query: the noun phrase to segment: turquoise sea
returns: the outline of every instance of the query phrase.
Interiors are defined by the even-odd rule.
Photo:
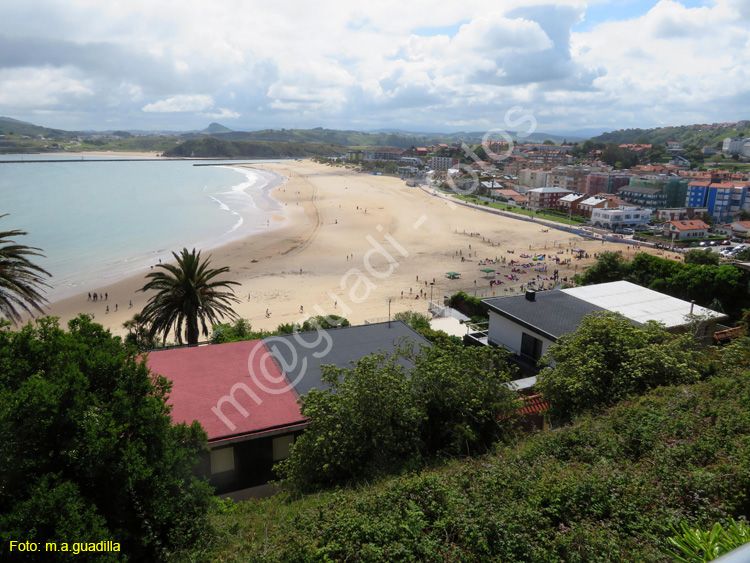
[[[149,161],[107,161],[102,158],[47,155],[0,155],[0,214],[10,214],[0,220],[0,230],[21,229],[29,234],[17,239],[18,243],[41,248],[45,257],[34,260],[53,275],[46,296],[50,301],[87,291],[94,291],[101,285],[148,268],[152,265],[172,258],[171,252],[187,248],[209,249],[268,228],[270,215],[283,213],[281,206],[267,194],[284,180],[277,174],[256,169],[233,167],[238,162],[227,162],[220,166],[194,166],[202,161],[167,161],[156,159]],[[20,163],[2,162],[10,160],[24,160]],[[63,158],[66,162],[48,162]]]

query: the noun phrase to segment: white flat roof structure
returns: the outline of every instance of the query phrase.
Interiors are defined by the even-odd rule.
[[[692,307],[692,317],[703,318],[725,318],[726,315],[625,281],[617,281],[608,283],[576,287],[560,290],[567,294],[607,310],[619,313],[629,319],[643,324],[650,320],[656,321],[668,328],[676,327],[690,324]]]
[[[430,329],[443,331],[450,335],[459,337],[461,338],[467,334],[467,325],[459,321],[461,320],[451,317],[442,317],[440,318],[435,318],[430,320]]]

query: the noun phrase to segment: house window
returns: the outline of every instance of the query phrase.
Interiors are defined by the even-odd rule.
[[[542,353],[542,341],[524,332],[522,334],[521,351],[521,355],[537,360],[541,359]]]
[[[223,448],[210,450],[211,474],[213,474],[234,470],[235,467],[234,462],[234,452],[233,447],[227,447]]]
[[[288,458],[290,455],[290,448],[294,441],[294,435],[285,435],[273,438],[273,460],[277,461]]]

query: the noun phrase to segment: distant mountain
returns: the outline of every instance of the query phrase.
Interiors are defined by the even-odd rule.
[[[212,136],[203,136],[199,138],[186,140],[171,149],[164,151],[163,156],[170,157],[227,158],[298,158],[318,156],[330,157],[339,155],[346,151],[346,147],[327,143],[312,143],[276,142],[237,140],[229,140]]]
[[[205,129],[200,133],[204,134],[215,135],[213,134],[232,132],[232,130],[218,123],[213,122]]]
[[[750,126],[740,129],[722,128],[707,130],[701,130],[691,125],[684,126],[666,127],[648,129],[628,129],[611,132],[606,132],[590,139],[595,143],[611,143],[622,144],[635,143],[664,144],[668,142],[679,142],[683,147],[692,146],[699,148],[706,146],[717,147],[726,137],[750,137]]]
[[[386,134],[415,137],[423,139],[423,144],[430,144],[460,142],[462,141],[471,144],[477,144],[481,142],[486,132],[482,131],[472,132],[437,133],[435,132],[414,132],[398,129],[391,129],[386,128],[370,131],[374,134]],[[562,133],[552,133],[538,132],[527,135],[519,135],[519,131],[505,131],[516,143],[535,142],[541,142],[549,139],[559,144],[566,140],[570,142],[582,141],[588,138],[588,135],[582,135],[575,132],[570,134]],[[496,140],[502,139],[501,135],[497,134],[490,138]]]

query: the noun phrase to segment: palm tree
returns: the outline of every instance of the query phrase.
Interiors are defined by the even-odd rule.
[[[12,238],[28,234],[26,232],[15,229],[7,231],[0,231],[0,314],[10,319],[16,326],[21,318],[20,309],[33,315],[32,309],[40,313],[45,313],[42,307],[46,300],[40,293],[44,287],[49,287],[42,276],[52,276],[48,272],[29,260],[29,256],[43,256],[37,248],[16,244]],[[0,218],[5,217],[4,213]]]
[[[229,271],[228,266],[216,269],[209,268],[210,258],[201,263],[200,254],[194,249],[190,253],[185,247],[179,256],[173,252],[177,264],[160,264],[155,267],[159,270],[146,275],[150,279],[140,291],[157,290],[156,294],[151,297],[142,312],[145,321],[151,323],[150,334],[162,333],[164,343],[170,331],[174,329],[178,342],[182,344],[183,323],[188,346],[197,344],[200,332],[208,338],[208,324],[212,325],[225,316],[234,318],[238,316],[229,305],[232,301],[239,302],[229,285],[240,285],[235,281],[213,281],[216,277]]]

